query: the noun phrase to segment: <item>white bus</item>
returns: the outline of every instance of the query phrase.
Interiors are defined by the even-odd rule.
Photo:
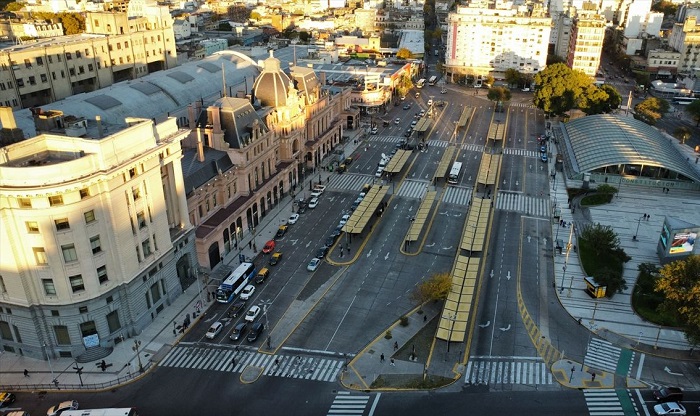
[[[430,86],[434,86],[436,84],[438,77],[434,75],[432,76],[431,76],[428,82],[428,83]]]
[[[232,301],[249,282],[255,275],[257,271],[253,263],[244,262],[231,272],[223,282],[219,286],[216,292],[216,300],[221,303],[227,303]]]
[[[459,175],[461,171],[462,166],[462,162],[455,161],[453,165],[448,176],[448,183],[451,184],[458,184],[458,181]]]
[[[416,85],[416,88],[420,89],[423,88],[426,82],[426,80],[424,79],[419,79]]]
[[[64,416],[138,416],[138,413],[135,408],[106,408],[104,409],[93,409],[71,410],[64,411],[61,415]]]
[[[680,97],[680,96],[672,99],[672,103],[674,104],[683,105],[687,105],[693,102],[699,98],[693,97]]]

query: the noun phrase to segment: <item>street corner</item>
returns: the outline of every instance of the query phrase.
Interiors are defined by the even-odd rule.
[[[614,374],[589,367],[577,362],[570,360],[559,360],[554,363],[550,369],[555,380],[564,387],[579,389],[609,389],[614,388],[615,381]]]
[[[646,383],[640,380],[628,377],[627,379],[626,377],[626,384],[627,388],[638,389],[647,389],[651,387]]]
[[[347,366],[348,370],[342,372],[339,381],[341,385],[345,388],[349,390],[360,391],[365,391],[369,390],[369,386],[365,383],[363,377],[351,363]]]
[[[246,384],[251,384],[257,381],[264,372],[264,368],[257,366],[248,366],[240,373],[240,379],[241,383]]]

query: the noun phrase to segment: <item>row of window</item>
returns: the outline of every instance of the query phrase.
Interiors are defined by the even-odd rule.
[[[54,195],[48,197],[49,205],[52,206],[60,206],[64,204],[63,195]],[[32,202],[31,198],[18,198],[18,206],[21,208],[32,208]],[[80,200],[84,199],[90,196],[90,192],[88,188],[83,188],[79,190]]]
[[[8,322],[4,321],[0,321],[0,338],[7,341],[13,341],[18,343],[22,343],[21,335],[18,329],[15,325],[10,326]],[[55,325],[53,327],[56,343],[58,345],[71,345],[71,342],[68,327],[64,325]],[[114,310],[106,315],[105,316],[110,334],[112,334],[121,329],[121,325],[118,310]],[[82,330],[86,328],[95,328],[94,320],[80,324]],[[81,313],[87,313],[87,307],[81,307]],[[58,311],[51,311],[57,313],[52,316],[58,316]]]
[[[76,274],[68,277],[72,292],[75,293],[81,292],[85,290],[85,286],[82,274]],[[42,285],[46,296],[56,296],[57,294],[53,279],[48,278],[46,279],[42,279]],[[97,278],[100,285],[109,281],[106,266],[101,266],[96,269]]]

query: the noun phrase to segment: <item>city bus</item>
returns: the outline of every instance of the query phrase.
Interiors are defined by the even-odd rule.
[[[60,414],[66,416],[138,416],[139,414],[135,408],[106,408],[102,409],[92,409],[70,410],[65,411]]]
[[[216,300],[221,303],[227,303],[232,301],[236,297],[255,275],[257,271],[254,264],[249,262],[244,262],[231,272],[219,286],[216,292]]]
[[[459,175],[461,171],[462,166],[462,162],[456,161],[453,165],[448,176],[448,183],[451,184],[458,184],[458,181]]]
[[[426,80],[424,79],[419,79],[416,85],[416,89],[417,87],[418,89],[423,88],[426,82]]]
[[[693,97],[680,97],[680,96],[672,99],[672,103],[674,104],[681,105],[687,105],[693,102],[699,98]]]
[[[432,76],[431,76],[428,82],[428,83],[430,86],[434,86],[436,84],[438,77],[434,75]]]

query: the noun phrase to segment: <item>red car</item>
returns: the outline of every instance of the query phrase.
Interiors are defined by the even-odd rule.
[[[273,240],[269,240],[265,245],[262,250],[262,251],[264,254],[268,254],[272,252],[275,248],[275,241]]]

